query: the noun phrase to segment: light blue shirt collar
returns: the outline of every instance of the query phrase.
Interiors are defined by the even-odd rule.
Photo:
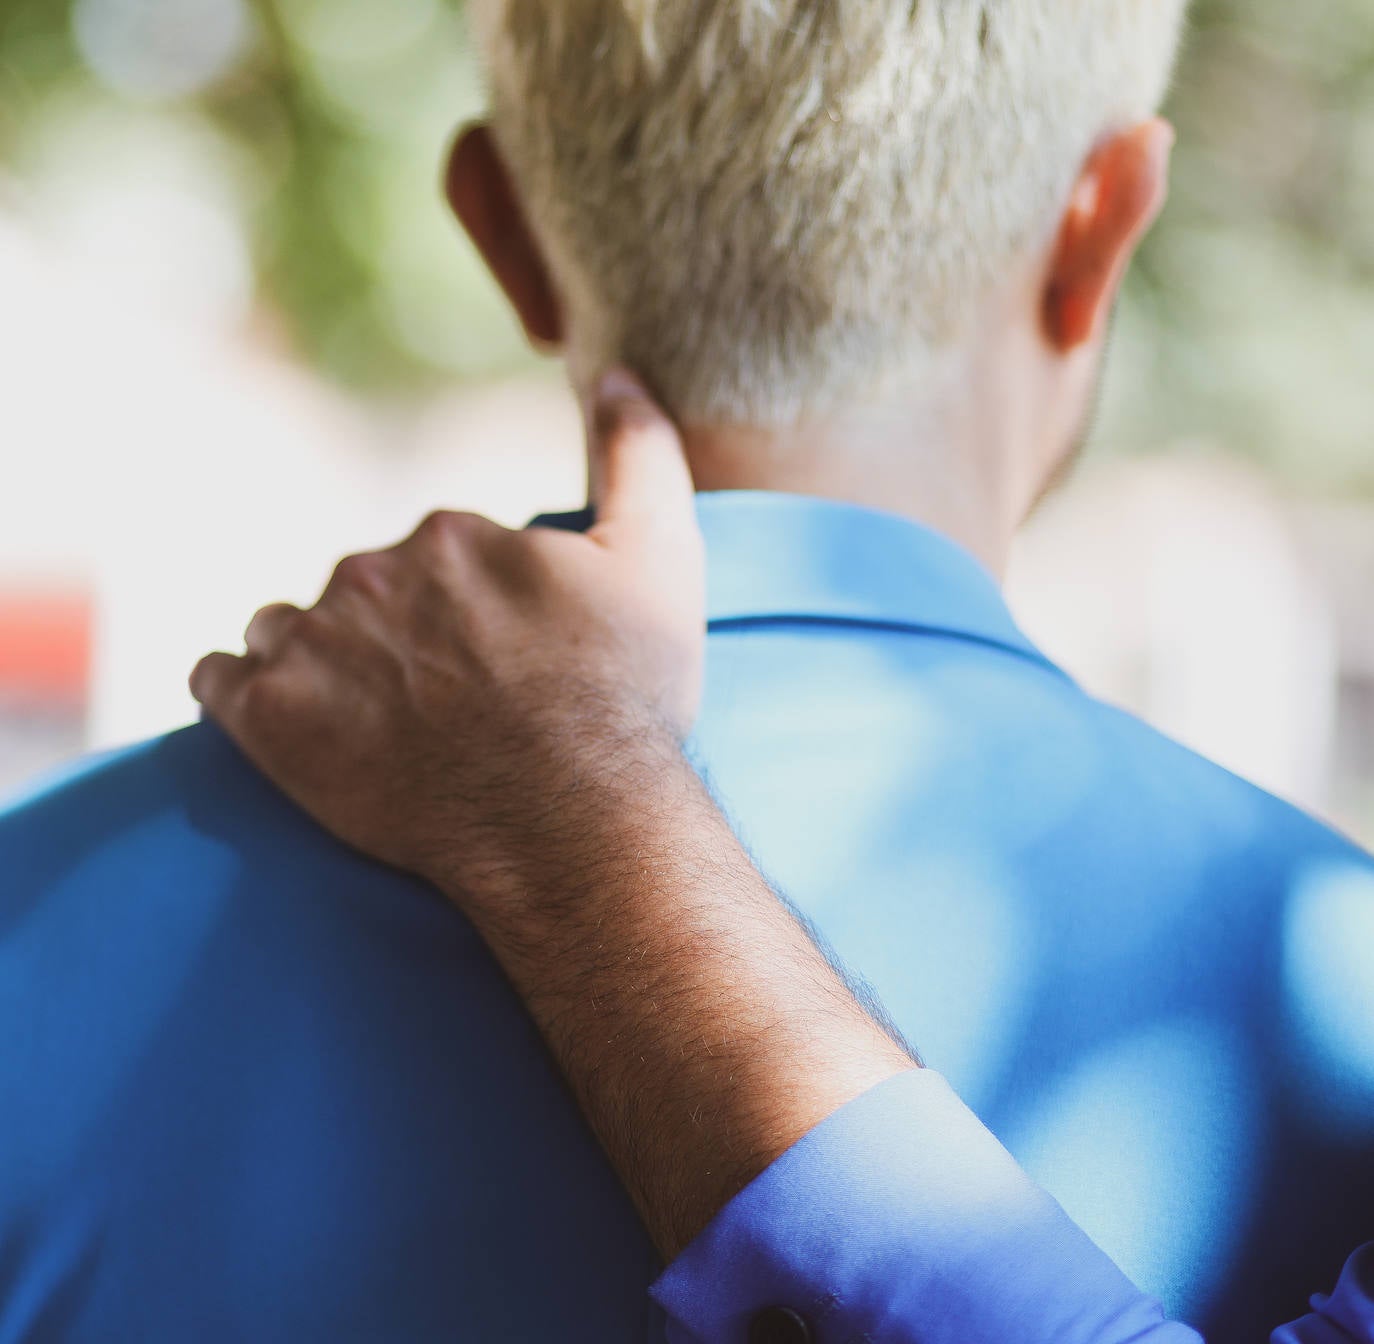
[[[846,624],[941,635],[998,646],[1059,672],[1017,626],[992,575],[966,550],[936,532],[907,518],[875,509],[813,497],[757,491],[699,493],[696,504],[708,555],[708,616],[713,631],[772,622]],[[538,518],[535,523],[573,529],[587,526],[591,515],[583,513]]]

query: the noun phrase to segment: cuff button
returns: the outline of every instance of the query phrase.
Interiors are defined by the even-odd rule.
[[[812,1344],[813,1334],[807,1321],[793,1310],[783,1307],[770,1307],[759,1312],[751,1319],[748,1335],[748,1344]]]

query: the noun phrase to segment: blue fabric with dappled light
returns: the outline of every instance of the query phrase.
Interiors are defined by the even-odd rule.
[[[995,1135],[1140,1286],[1218,1341],[1260,1340],[1336,1281],[1348,1253],[1374,1234],[1374,863],[1331,831],[1085,695],[1019,634],[990,578],[959,548],[899,518],[835,503],[747,493],[701,497],[711,568],[712,639],[697,756],[754,852]],[[212,726],[201,725],[96,763],[0,813],[0,1341],[548,1341],[654,1341],[664,1330],[646,1291],[660,1269],[629,1205],[556,1078],[523,1012],[468,925],[431,892],[336,845],[259,777]]]

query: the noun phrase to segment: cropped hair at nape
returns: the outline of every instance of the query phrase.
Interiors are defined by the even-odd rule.
[[[488,68],[495,133],[576,326],[584,372],[621,360],[643,373],[679,417],[701,422],[771,425],[840,404],[892,369],[913,369],[958,342],[966,313],[1030,246],[1047,242],[1087,156],[1100,137],[1151,115],[1167,89],[1187,0],[472,0]]]

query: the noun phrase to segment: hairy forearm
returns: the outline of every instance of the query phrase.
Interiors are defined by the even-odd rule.
[[[547,795],[551,804],[500,865],[456,866],[446,888],[477,926],[525,1001],[661,1251],[671,1258],[740,1190],[808,1131],[870,1087],[914,1065],[912,1059],[877,1026],[759,874],[669,734],[640,723],[622,726],[614,750],[583,757]]]

